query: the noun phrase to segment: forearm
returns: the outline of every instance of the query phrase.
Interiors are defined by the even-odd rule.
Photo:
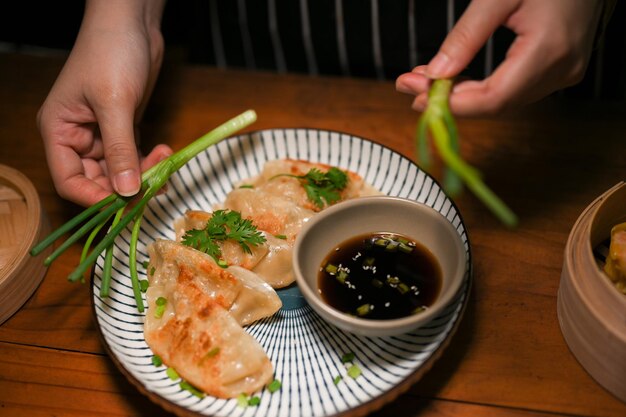
[[[156,31],[160,32],[160,27],[163,11],[166,1],[164,0],[87,0],[81,30],[87,28],[95,30],[117,30],[130,27],[141,28],[149,33]]]

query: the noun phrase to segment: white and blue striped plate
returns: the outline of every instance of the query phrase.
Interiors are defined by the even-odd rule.
[[[293,158],[325,163],[357,172],[369,183],[385,194],[413,199],[433,207],[450,220],[464,241],[468,260],[464,282],[458,294],[446,309],[428,325],[402,336],[381,338],[358,337],[340,330],[320,318],[307,304],[295,286],[277,291],[284,305],[276,314],[245,328],[261,343],[275,367],[275,377],[282,382],[282,388],[273,394],[266,390],[259,393],[260,405],[241,408],[235,399],[227,400],[207,396],[199,398],[179,387],[179,382],[169,379],[163,366],[157,368],[151,362],[152,353],[143,336],[144,314],[137,311],[131,289],[128,264],[130,228],[116,238],[110,297],[103,299],[99,296],[103,257],[98,260],[93,271],[93,307],[104,345],[119,368],[140,390],[163,407],[180,415],[226,416],[231,417],[254,415],[272,417],[354,415],[363,415],[394,399],[418,380],[439,356],[457,327],[467,302],[471,279],[471,261],[469,240],[459,210],[433,179],[410,160],[387,148],[368,140],[342,133],[311,129],[274,129],[245,134],[225,140],[200,154],[172,176],[167,193],[154,198],[146,209],[138,244],[138,263],[148,259],[146,246],[158,238],[174,239],[173,221],[190,209],[210,210],[214,204],[223,201],[235,182],[258,174],[267,160]],[[346,366],[341,359],[347,351],[355,354],[354,361],[363,372],[354,380],[346,375]],[[337,384],[334,380],[337,376],[343,377]]]

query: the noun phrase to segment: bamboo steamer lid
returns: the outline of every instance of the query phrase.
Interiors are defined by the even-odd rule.
[[[40,200],[36,190],[28,178],[20,172],[10,167],[0,164],[0,325],[12,316],[28,299],[36,289],[42,280],[47,270],[42,261],[51,250],[45,251],[36,257],[31,257],[29,253],[30,248],[43,237],[50,232],[50,224],[42,208]]]
[[[566,247],[562,272],[557,301],[557,312],[562,333],[571,351],[588,373],[601,385],[621,400],[626,402],[626,296],[618,290],[603,270],[602,248],[607,249],[611,228],[615,225],[626,221],[626,183],[621,182],[600,196],[585,209],[571,230]]]

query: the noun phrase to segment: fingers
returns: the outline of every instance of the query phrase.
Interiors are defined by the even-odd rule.
[[[141,161],[141,167],[142,171],[144,171],[155,165],[159,162],[167,158],[173,154],[172,149],[168,146],[163,144],[159,144]]]
[[[426,75],[431,78],[450,78],[456,76],[467,66],[493,33],[507,18],[515,9],[520,0],[473,0],[468,6],[466,10],[445,39],[438,52],[430,62],[425,70]]]
[[[98,107],[94,109],[102,137],[105,158],[108,172],[114,191],[123,196],[132,196],[139,192],[141,185],[141,173],[138,153],[134,133],[134,126],[135,104],[130,100],[122,99],[111,100],[104,109]]]

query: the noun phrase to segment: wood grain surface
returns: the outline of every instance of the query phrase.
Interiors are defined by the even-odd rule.
[[[506,229],[468,192],[455,199],[464,219],[473,249],[474,283],[467,310],[451,343],[430,371],[404,395],[374,414],[380,416],[505,416],[526,417],[562,415],[625,417],[626,405],[607,392],[590,377],[571,354],[561,334],[556,313],[556,302],[566,240],[577,217],[593,199],[626,177],[626,104],[605,102],[564,102],[557,96],[521,111],[492,118],[459,120],[462,155],[484,173],[486,181],[517,213],[522,221],[515,230]],[[302,127],[336,130],[371,139],[411,158],[415,157],[412,137],[418,115],[410,109],[411,98],[397,93],[391,82],[246,72],[183,65],[167,59],[141,127],[142,147],[146,152],[158,143],[167,143],[176,150],[220,123],[248,108],[256,109],[259,119],[250,129]],[[92,317],[88,285],[68,283],[66,279],[80,257],[80,247],[76,244],[51,265],[44,280],[27,304],[0,327],[0,416],[168,416],[167,412],[149,401],[125,379],[105,353]],[[48,172],[43,147],[35,122],[36,114],[63,63],[63,58],[2,54],[0,58],[0,162],[20,170],[35,184],[53,227],[57,227],[77,213],[79,208],[57,197]]]

